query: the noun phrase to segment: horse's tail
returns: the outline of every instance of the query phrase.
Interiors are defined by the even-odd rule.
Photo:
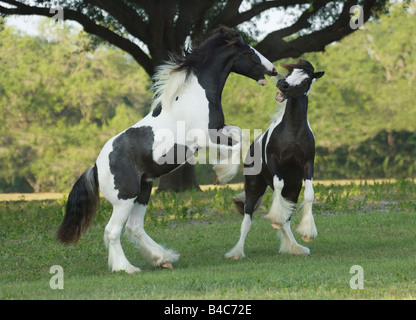
[[[244,215],[244,207],[246,198],[245,193],[244,191],[235,196],[232,200],[234,203],[237,209],[240,214]]]
[[[71,243],[76,243],[91,223],[98,208],[99,202],[98,176],[97,171],[97,167],[95,164],[84,172],[74,185],[69,195],[66,207],[66,212],[63,220],[57,232],[57,239],[66,244]]]
[[[240,214],[244,215],[245,211],[244,212],[245,207],[246,197],[245,191],[243,191],[235,196],[232,200],[234,203],[237,209]],[[261,201],[263,197],[261,196],[257,201],[254,207],[254,208],[253,212],[257,210],[261,203]]]
[[[239,164],[214,164],[213,167],[216,176],[215,181],[216,184],[223,185],[227,183],[235,177],[238,172],[239,166]]]

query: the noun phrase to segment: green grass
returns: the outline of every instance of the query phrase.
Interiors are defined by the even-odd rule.
[[[325,187],[321,185],[315,186],[315,220],[318,230],[318,237],[307,245],[311,250],[310,256],[296,256],[278,253],[279,240],[267,221],[261,218],[270,206],[272,192],[268,192],[255,218],[245,246],[246,258],[237,261],[224,259],[223,255],[234,246],[238,238],[242,217],[236,213],[230,200],[237,192],[227,188],[202,192],[188,192],[181,194],[165,193],[153,195],[146,219],[146,231],[156,241],[179,252],[182,257],[174,264],[175,270],[164,270],[153,267],[139,255],[136,248],[123,236],[121,243],[130,262],[144,270],[138,274],[112,273],[107,269],[107,251],[103,243],[103,231],[111,212],[111,206],[103,199],[98,217],[76,246],[63,246],[55,240],[55,232],[62,218],[65,200],[56,201],[0,202],[0,238],[1,244],[0,299],[416,299],[416,204],[414,199],[416,185],[408,180],[395,183],[367,184]],[[49,272],[52,265],[62,265],[64,272],[64,290],[51,290],[49,283],[52,276]],[[350,267],[358,264],[364,268],[364,289],[350,289]],[[292,230],[299,222],[299,214],[293,217]],[[299,243],[303,244],[296,232]]]

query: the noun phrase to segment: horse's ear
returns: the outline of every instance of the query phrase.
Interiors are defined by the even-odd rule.
[[[315,72],[314,74],[314,78],[320,78],[326,73],[322,71],[323,72]]]
[[[219,32],[222,34],[227,36],[231,38],[235,36],[237,32],[234,30],[224,25],[220,25],[219,28]]]
[[[239,41],[238,37],[237,39],[225,40],[225,41],[227,44],[227,46],[232,45],[234,45],[239,42]]]
[[[226,33],[228,28],[226,26],[222,25],[219,26],[219,31],[221,34],[225,34]]]

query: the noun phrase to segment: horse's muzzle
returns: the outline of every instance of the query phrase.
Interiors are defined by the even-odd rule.
[[[258,84],[264,86],[267,84],[267,80],[265,79],[261,79],[257,81]]]
[[[267,74],[267,75],[272,76],[277,76],[278,74],[277,70],[274,66],[273,69],[268,71]]]

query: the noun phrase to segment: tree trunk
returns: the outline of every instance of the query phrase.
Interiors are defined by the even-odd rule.
[[[31,177],[27,174],[25,174],[24,177],[27,182],[33,190],[34,193],[38,193],[42,190],[40,190],[40,185],[36,180],[35,178]]]
[[[194,189],[201,191],[196,179],[195,167],[189,163],[185,163],[184,165],[170,173],[162,177],[160,180],[159,186],[157,191],[170,191],[179,192],[187,190]]]

